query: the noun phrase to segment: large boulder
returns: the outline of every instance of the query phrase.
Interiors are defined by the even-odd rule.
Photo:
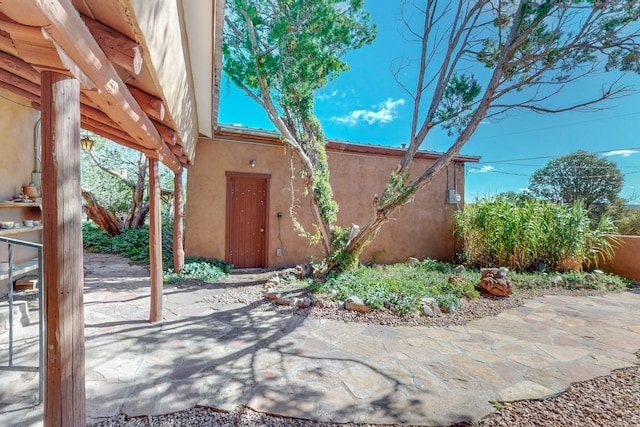
[[[486,291],[493,296],[506,297],[513,294],[513,286],[511,281],[506,275],[509,269],[502,267],[498,268],[488,268],[482,269],[480,286]]]

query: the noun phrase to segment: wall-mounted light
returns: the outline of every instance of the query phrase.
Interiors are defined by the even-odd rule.
[[[249,163],[251,167],[255,167],[256,165],[256,160],[252,159],[251,159]]]
[[[93,140],[91,138],[84,136],[81,140],[81,145],[83,150],[87,152],[91,151],[94,144]]]

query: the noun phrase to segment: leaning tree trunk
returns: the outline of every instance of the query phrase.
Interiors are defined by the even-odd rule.
[[[82,195],[86,203],[84,207],[84,211],[89,219],[98,225],[100,229],[106,231],[109,236],[112,237],[121,233],[120,223],[114,214],[108,211],[100,205],[91,192],[83,189],[82,191]]]
[[[148,203],[144,203],[144,197],[147,162],[146,158],[138,163],[138,172],[136,175],[136,180],[133,186],[131,186],[132,194],[132,202],[131,207],[125,221],[124,228],[138,228],[145,224],[144,223],[149,209]]]
[[[145,203],[141,205],[138,205],[136,210],[131,212],[130,228],[138,228],[142,227],[145,223],[150,207],[149,203]]]

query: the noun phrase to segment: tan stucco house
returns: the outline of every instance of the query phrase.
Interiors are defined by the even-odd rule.
[[[224,259],[234,264],[235,268],[281,267],[309,261],[311,257],[322,258],[321,245],[313,246],[295,230],[291,215],[292,207],[296,218],[308,231],[313,231],[313,219],[308,198],[303,195],[301,178],[295,173],[301,166],[284,147],[275,132],[220,125],[215,129],[213,138],[199,138],[195,163],[188,171],[185,231],[185,255]],[[414,200],[400,209],[361,256],[362,262],[375,261],[381,263],[401,262],[410,257],[450,260],[456,252],[453,228],[453,214],[464,202],[464,162],[478,162],[475,156],[459,156],[437,176],[431,184],[419,191]],[[399,162],[404,149],[330,141],[327,148],[333,189],[340,208],[338,225],[344,228],[354,224],[363,225],[372,217],[372,204],[376,193],[381,193],[391,171]],[[415,173],[422,172],[440,156],[436,153],[419,152],[414,163]],[[291,185],[291,164],[294,165],[294,194]]]

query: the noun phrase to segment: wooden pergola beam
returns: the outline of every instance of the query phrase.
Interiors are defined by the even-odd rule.
[[[69,57],[93,82],[99,92],[92,92],[91,98],[98,103],[98,106],[142,147],[158,151],[164,164],[175,172],[182,168],[180,161],[173,155],[148,117],[134,98],[82,20],[70,0],[49,0],[45,1],[21,0],[3,0],[0,4],[0,11],[21,24],[42,27]]]
[[[97,134],[126,147],[142,152],[146,156],[157,160],[159,155],[156,151],[143,149],[136,145],[126,133],[120,130],[109,127],[102,123],[83,115],[81,117],[83,128]]]
[[[142,68],[143,60],[142,51],[140,45],[123,34],[107,26],[84,15],[80,15],[82,19],[87,26],[93,37],[100,46],[110,61],[121,66],[126,70],[135,75],[139,74]]]
[[[3,56],[0,54],[0,86],[17,94],[24,97],[33,102],[39,102],[41,89],[39,85],[30,81],[17,74],[7,71],[6,68],[19,69],[15,72],[24,75],[28,73],[28,68],[16,61],[12,61],[5,57],[6,63],[12,64],[12,68],[8,66],[4,67]],[[127,134],[120,130],[120,126],[107,115],[101,111],[87,105],[81,104],[81,111],[83,115],[91,118],[97,122],[102,123],[105,127],[118,131],[114,134]],[[152,121],[153,126],[156,128],[162,138],[171,148],[172,153],[176,151],[176,147],[180,147],[176,143],[176,133],[164,124]],[[131,142],[128,146],[131,148],[138,149],[146,154],[152,151],[141,147],[130,137],[125,139]],[[182,153],[181,147],[176,157],[180,157]],[[81,93],[81,100],[87,97]],[[123,138],[120,138],[116,141],[118,142]],[[155,154],[154,158],[159,158]]]
[[[0,52],[0,68],[19,76],[35,84],[40,85],[41,78],[39,72],[28,63],[19,58],[1,51]]]
[[[133,86],[129,86],[129,89],[132,95],[140,105],[143,110],[152,118],[158,121],[164,120],[165,110],[163,101],[159,98],[149,94]]]

